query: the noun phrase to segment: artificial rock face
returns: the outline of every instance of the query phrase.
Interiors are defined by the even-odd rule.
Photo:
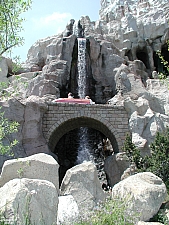
[[[161,71],[161,65],[155,52],[161,49],[166,58],[168,56],[166,42],[169,37],[168,14],[168,10],[169,4],[167,0],[154,1],[150,0],[143,0],[111,1],[101,0],[100,20],[91,23],[89,16],[82,17],[77,24],[73,19],[67,26],[65,31],[61,34],[37,41],[30,49],[28,53],[27,62],[23,65],[24,71],[42,71],[42,76],[34,80],[31,84],[32,92],[28,94],[33,94],[41,96],[46,94],[50,94],[65,97],[69,91],[73,92],[76,97],[77,93],[77,40],[78,35],[87,39],[86,60],[86,68],[88,76],[88,95],[97,103],[104,103],[115,95],[117,91],[117,80],[115,80],[117,68],[121,66],[122,63],[126,64],[127,68],[133,72],[135,76],[140,76],[143,84],[146,85],[146,81],[148,77],[152,77],[153,70]],[[49,88],[44,88],[44,92],[34,91],[40,86],[44,85],[49,86],[49,82],[54,82],[50,84],[56,88],[51,88],[51,93]],[[131,69],[132,65],[131,61],[138,60],[135,64],[135,70]],[[84,31],[82,36],[82,31],[75,32],[76,28]],[[123,79],[125,79],[125,74],[123,73]],[[141,61],[140,66],[138,61]]]
[[[43,136],[41,126],[43,114],[47,107],[44,99],[51,100],[61,97],[67,97],[68,92],[72,92],[77,98],[77,81],[78,71],[77,67],[78,59],[78,43],[77,38],[82,37],[86,38],[86,55],[87,93],[94,102],[104,104],[109,100],[110,104],[115,105],[124,105],[129,115],[129,125],[133,138],[133,142],[141,149],[143,154],[149,153],[149,145],[153,140],[155,135],[158,130],[163,130],[169,123],[168,115],[169,107],[168,90],[158,81],[156,74],[164,69],[160,63],[156,54],[156,50],[161,50],[165,57],[169,59],[166,42],[169,38],[169,29],[168,20],[169,4],[168,0],[119,0],[113,1],[101,0],[100,20],[92,22],[88,16],[81,17],[79,21],[71,20],[64,31],[60,34],[37,41],[29,50],[27,59],[20,73],[20,79],[11,78],[11,85],[6,91],[21,102],[19,113],[19,118],[23,127],[19,130],[20,149],[16,156],[21,156],[30,155],[39,152],[49,152],[48,148]],[[17,85],[17,95],[13,93]],[[5,64],[4,69],[7,73],[7,69]],[[2,102],[0,105],[9,104]],[[8,65],[8,72],[10,68]]]

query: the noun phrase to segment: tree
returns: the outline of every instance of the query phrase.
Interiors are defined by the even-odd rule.
[[[20,31],[23,30],[22,23],[24,19],[21,16],[21,14],[29,9],[31,5],[32,1],[30,0],[0,0],[0,55],[1,55],[7,52],[10,52],[13,47],[22,45],[23,43],[23,38],[19,36]]]
[[[163,132],[157,132],[154,142],[150,145],[151,152],[151,156],[149,156],[147,160],[148,165],[147,166],[147,170],[152,172],[161,178],[165,183],[169,181],[169,141],[169,128],[168,128]]]

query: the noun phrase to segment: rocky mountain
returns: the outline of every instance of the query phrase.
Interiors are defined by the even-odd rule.
[[[165,72],[165,68],[161,63],[156,53],[160,49],[165,59],[169,61],[169,54],[166,42],[169,38],[169,4],[168,0],[114,0],[101,0],[100,20],[92,22],[88,16],[83,16],[77,21],[71,20],[67,25],[63,32],[54,36],[39,40],[29,49],[27,59],[23,67],[19,72],[20,79],[16,80],[14,76],[8,78],[11,83],[6,92],[12,95],[14,99],[1,102],[3,109],[7,111],[8,116],[13,118],[21,123],[22,127],[19,132],[18,137],[20,141],[20,149],[17,149],[17,156],[24,156],[30,151],[36,153],[41,151],[48,152],[48,147],[43,137],[41,125],[43,114],[47,108],[46,101],[52,100],[59,97],[67,97],[68,92],[72,92],[77,98],[77,80],[78,72],[77,68],[78,58],[78,37],[86,38],[86,62],[87,84],[87,94],[98,104],[123,105],[128,112],[129,126],[132,136],[133,141],[141,150],[143,155],[149,153],[149,145],[153,140],[157,131],[164,130],[165,126],[169,126],[169,95],[167,85],[158,79],[158,72]],[[10,69],[5,60],[3,62],[4,68],[8,68],[4,74],[5,79]],[[12,116],[10,113],[9,107],[13,107]]]

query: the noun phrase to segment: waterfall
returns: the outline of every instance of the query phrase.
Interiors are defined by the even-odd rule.
[[[84,38],[78,38],[78,96],[81,98],[85,98],[86,94],[86,58],[85,54],[86,50],[86,39]]]
[[[91,145],[90,147],[88,133],[88,128],[86,127],[80,127],[79,135],[79,139],[78,154],[76,162],[78,164],[82,163],[86,161],[93,161],[93,157],[90,153]]]
[[[75,21],[73,27],[73,34],[77,36],[78,38],[78,21]]]
[[[78,38],[78,96],[81,98],[85,98],[86,94],[86,54],[85,56],[86,50],[86,39],[84,38]],[[86,127],[80,127],[79,136],[79,141],[78,154],[76,163],[79,164],[85,161],[93,161],[93,158],[91,154],[90,153],[90,147],[88,135],[88,128]]]

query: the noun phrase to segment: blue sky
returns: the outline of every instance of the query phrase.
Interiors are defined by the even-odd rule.
[[[78,20],[81,16],[86,15],[90,16],[91,21],[95,21],[99,19],[100,0],[46,0],[34,0],[31,9],[28,10],[28,12],[24,13],[23,16],[26,20],[23,24],[24,29],[21,33],[25,40],[25,44],[18,48],[13,49],[13,55],[20,55],[22,61],[26,60],[27,53],[29,49],[37,40],[60,33],[64,30],[68,22],[72,19]]]

